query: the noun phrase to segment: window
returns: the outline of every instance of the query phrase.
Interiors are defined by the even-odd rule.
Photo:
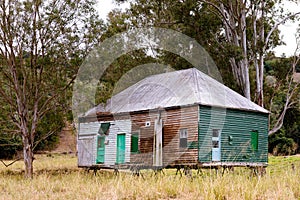
[[[218,129],[213,129],[212,132],[212,137],[219,137],[219,134],[220,130]]]
[[[216,141],[212,140],[212,148],[219,148],[219,141]]]
[[[108,123],[101,123],[100,127],[98,131],[99,134],[102,135],[108,135],[108,131],[110,127],[110,122],[106,122]]]
[[[105,142],[104,144],[105,140],[105,137],[101,136],[99,136],[98,139],[97,143],[98,141],[98,148],[104,148],[105,146],[104,147]]]
[[[251,144],[252,150],[257,151],[258,149],[258,131],[254,130],[252,131],[251,132]]]
[[[139,137],[138,133],[132,133],[131,138],[131,153],[139,153]]]
[[[212,148],[220,148],[220,130],[218,129],[212,129]]]
[[[187,135],[188,137],[187,133],[187,129],[180,129],[179,134],[180,138],[179,145],[180,148],[187,148]]]

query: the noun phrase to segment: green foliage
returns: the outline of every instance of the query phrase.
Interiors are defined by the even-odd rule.
[[[153,26],[157,27],[170,28],[181,32],[195,39],[211,56],[217,65],[222,76],[223,82],[229,87],[240,93],[243,93],[243,87],[234,78],[231,65],[228,59],[233,59],[237,62],[244,59],[242,47],[232,42],[230,42],[224,33],[224,25],[218,12],[212,4],[218,5],[220,3],[212,1],[208,3],[205,1],[198,1],[194,0],[182,1],[178,0],[174,1],[169,0],[157,1],[138,0],[132,3],[130,9],[126,12],[127,16],[127,21],[131,21],[130,25],[134,27]],[[190,66],[182,59],[168,52],[162,52],[162,55],[159,59],[166,63],[170,64],[174,69],[184,69]],[[254,33],[253,28],[252,13],[249,11],[247,18],[247,44],[248,53],[253,52],[257,53],[261,50],[255,48],[251,42]],[[257,26],[260,27],[264,23],[265,29],[265,38],[275,22],[271,17],[265,17],[263,23],[262,20],[257,20]],[[267,49],[275,46],[279,44],[279,32],[276,30],[271,36]],[[270,13],[270,16],[274,13],[273,1],[268,1],[265,5],[265,11]],[[252,88],[255,88],[255,74],[250,80]],[[236,7],[235,9],[241,9],[242,5],[239,5],[238,1],[234,1],[233,4],[237,3]],[[261,49],[264,44],[260,41],[258,41],[260,49]],[[230,5],[229,3],[223,1],[225,7]],[[256,69],[250,68],[250,69],[254,74]],[[249,10],[255,8],[248,5]],[[116,1],[120,3],[124,1]],[[237,10],[237,14],[241,12]],[[249,62],[251,59],[249,54],[249,56]]]
[[[150,1],[140,0],[132,3],[130,9],[122,13],[119,11],[114,11],[109,14],[109,19],[107,31],[104,35],[106,36],[110,36],[121,31],[127,30],[133,27],[146,27],[150,26],[168,28],[179,31],[195,39],[210,55],[216,63],[221,73],[224,83],[228,86],[238,91],[242,91],[233,80],[233,78],[228,57],[240,57],[240,49],[225,43],[225,38],[222,32],[222,21],[211,11],[212,7],[205,3],[201,3],[195,0],[183,1],[176,0],[176,1],[167,0],[159,1]],[[156,62],[171,66],[174,69],[178,70],[192,67],[191,64],[179,56],[169,52],[156,50],[159,54],[155,57]],[[127,67],[123,65],[122,67]]]
[[[65,114],[60,110],[55,111],[53,110],[48,113],[44,116],[40,122],[35,139],[36,143],[35,151],[44,150],[48,150],[46,151],[52,150],[56,147],[59,141],[59,134],[62,129],[65,125]]]
[[[110,21],[108,24],[108,37],[117,32],[127,30],[133,27],[144,27],[153,26],[173,29],[181,32],[195,39],[198,43],[204,47],[214,60],[219,69],[224,83],[231,88],[242,94],[244,90],[233,75],[232,67],[229,61],[233,59],[237,62],[242,61],[244,58],[242,46],[231,41],[225,33],[225,24],[221,21],[222,17],[212,4],[218,5],[222,2],[226,6],[234,10],[232,14],[238,16],[243,7],[239,1],[206,1],[189,0],[185,1],[175,0],[176,1],[168,0],[157,1],[147,0],[138,0],[131,3],[130,9],[123,13],[119,11],[114,11],[109,15]],[[288,11],[279,6],[280,1],[269,0],[267,1],[258,1],[252,2],[246,5],[247,9],[246,21],[247,25],[246,29],[247,49],[249,65],[250,88],[256,88],[257,84],[256,75],[259,74],[256,70],[254,63],[254,57],[258,58],[265,55],[268,50],[273,48],[282,43],[280,39],[280,31],[276,28],[271,35],[265,47],[265,39],[276,23],[288,15]],[[270,127],[274,126],[281,114],[286,101],[286,95],[296,84],[294,83],[288,84],[287,78],[291,78],[291,70],[292,58],[274,58],[274,55],[268,54],[269,58],[265,63],[265,71],[261,72],[265,77],[263,88],[264,94],[264,106],[271,111],[270,118]],[[277,148],[279,152],[294,153],[294,144],[292,140],[299,144],[299,136],[295,133],[298,128],[298,122],[291,125],[286,125],[290,122],[300,121],[294,116],[289,116],[289,110],[287,116],[288,119],[284,121],[282,136],[275,141],[280,141],[281,146],[271,144],[272,149]],[[155,57],[156,61],[170,66],[175,69],[179,70],[191,67],[190,63],[180,57],[169,52],[157,51],[159,56]],[[112,78],[106,81],[100,86],[108,93],[112,93],[116,81],[121,76],[115,74],[116,79]],[[121,69],[125,68],[129,65],[133,66],[137,64],[129,60],[125,60],[129,62],[122,62]],[[258,100],[257,91],[252,89],[251,93],[252,99]],[[241,26],[240,19],[236,18],[237,32],[242,31],[237,27]],[[293,101],[299,97],[296,91],[291,100]],[[106,94],[104,100],[111,96]],[[264,12],[264,17],[261,17],[261,12]],[[117,0],[120,4],[125,1]],[[256,34],[253,27],[256,26]],[[300,69],[298,64],[296,70]],[[265,6],[261,10],[260,6]],[[238,40],[242,42],[242,37]],[[264,33],[263,37],[260,33]],[[241,37],[238,33],[237,37]],[[286,145],[282,144],[286,141]]]
[[[298,146],[296,142],[293,139],[286,136],[286,132],[282,129],[281,128],[280,133],[274,134],[269,137],[269,153],[271,153],[274,155],[292,155],[298,152],[297,151]]]
[[[22,150],[22,140],[19,134],[18,130],[16,130],[16,126],[15,125],[12,121],[7,113],[8,112],[0,112],[0,159],[4,159],[13,158],[18,152],[18,151]],[[4,105],[3,108],[7,109],[10,108],[6,105]]]
[[[276,79],[280,80],[284,80],[286,77],[290,72],[293,59],[294,58],[274,58],[265,61],[265,65],[266,75],[270,75],[276,77]]]
[[[147,63],[156,62],[151,56],[146,55],[143,49],[142,50],[134,51],[122,56],[117,59],[107,68],[105,72],[101,78],[95,95],[96,99],[96,104],[103,103],[113,95],[120,92],[135,83],[145,77],[138,78],[138,74],[129,78],[127,82],[121,85],[117,85],[121,78],[128,73],[134,68],[140,65]]]
[[[299,63],[296,67],[296,69],[295,69],[297,73],[300,73],[300,65]]]
[[[32,178],[32,173],[33,149],[49,149],[53,148],[59,139],[57,135],[64,123],[65,119],[69,117],[71,102],[71,97],[72,85],[78,69],[84,58],[94,46],[100,42],[100,36],[104,28],[103,21],[99,17],[94,7],[96,2],[93,0],[72,0],[64,1],[60,0],[38,1],[27,0],[21,1],[12,0],[10,1],[3,1],[0,10],[0,87],[0,115],[4,116],[1,122],[0,127],[6,141],[9,141],[17,136],[18,142],[22,142],[26,176]],[[13,153],[16,151],[13,146],[9,147],[6,152]]]
[[[40,122],[37,130],[37,134],[35,136],[35,146],[34,151],[49,151],[54,149],[57,145],[59,141],[59,134],[62,129],[65,125],[66,115],[63,110],[56,109],[51,111],[44,116]],[[4,128],[2,124],[2,131],[0,134],[0,159],[7,159],[15,157],[19,153],[21,153],[22,149],[22,139],[18,131],[14,131],[13,126],[9,128],[9,127]],[[6,124],[9,124],[9,121],[6,121]]]
[[[1,133],[0,136],[0,159],[11,159],[15,156],[17,155],[18,151],[21,151],[22,149],[22,143],[21,139],[18,135],[14,135],[3,133]]]
[[[288,87],[294,88],[295,85],[296,87],[297,82],[292,81],[289,85],[289,80],[293,74],[291,68],[293,60],[292,56],[291,58],[274,58],[267,60],[265,64],[266,76],[266,81],[264,86],[266,95],[264,96],[266,97],[265,104],[268,109],[272,109],[271,108],[270,102],[275,106],[273,111],[272,114],[277,114],[282,110],[280,109],[284,104],[287,92],[287,90],[292,90]],[[299,86],[295,88],[295,95],[291,96],[294,98],[297,98],[297,94],[299,94],[298,90]]]
[[[293,108],[288,111],[285,118],[283,128],[281,129],[281,133],[287,138],[288,138],[293,141],[291,142],[286,144],[289,144],[290,150],[289,150],[292,154],[296,153],[300,153],[300,111],[299,107],[295,107],[297,108]]]
[[[264,87],[266,107],[271,110],[270,119],[270,127],[273,127],[276,122],[278,118],[281,114],[286,101],[287,96],[287,92],[292,90],[288,88],[294,88],[294,95],[292,95],[290,101],[295,103],[289,107],[285,115],[282,127],[278,133],[276,133],[269,138],[269,152],[278,155],[288,155],[292,154],[299,153],[300,139],[300,109],[297,103],[300,95],[299,90],[299,86],[297,86],[297,82],[291,81],[293,82],[288,81],[293,74],[291,69],[293,58],[272,58],[267,60],[265,64],[266,76],[265,86]]]

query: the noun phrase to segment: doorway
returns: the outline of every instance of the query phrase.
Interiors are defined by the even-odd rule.
[[[96,162],[97,164],[104,163],[105,149],[105,136],[98,136],[97,139],[97,155]]]
[[[121,164],[125,163],[125,134],[118,134],[117,137],[117,155],[116,162],[117,164]]]
[[[213,129],[212,132],[212,161],[221,161],[221,142],[220,138],[221,138],[220,130],[218,129]]]

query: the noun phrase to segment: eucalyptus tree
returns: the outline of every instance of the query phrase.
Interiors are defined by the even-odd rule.
[[[279,44],[278,31],[278,26],[284,23],[288,20],[294,20],[300,12],[292,13],[285,11],[281,0],[235,0],[231,1],[217,0],[199,0],[208,4],[212,7],[212,11],[222,20],[227,42],[237,48],[241,53],[241,57],[238,59],[234,58],[230,58],[230,62],[232,67],[232,71],[239,85],[243,86],[243,91],[246,98],[251,99],[249,72],[252,62],[256,71],[256,94],[254,98],[259,105],[263,106],[263,91],[264,69],[264,59],[267,52],[274,47]],[[290,0],[296,2],[298,1]]]
[[[232,75],[240,91],[245,97],[258,103],[259,105],[264,106],[264,77],[265,57],[273,48],[282,43],[279,36],[280,32],[277,27],[289,20],[298,21],[300,12],[290,13],[284,6],[284,2],[294,2],[295,4],[299,1],[293,0],[229,0],[178,0],[174,1],[166,0],[159,1],[145,0],[137,0],[130,3],[131,7],[129,11],[131,14],[131,20],[135,26],[157,26],[171,28],[182,32],[194,38],[207,49],[215,60],[222,71],[228,73],[222,66],[228,66],[225,60],[228,60]],[[270,134],[279,130],[282,125],[283,120],[286,110],[289,106],[283,106],[279,113],[282,114],[275,116]],[[290,88],[287,92],[284,104],[289,105],[293,103],[290,97],[295,95],[289,92],[297,89],[295,84],[290,84],[286,81]],[[169,61],[178,61],[173,56]],[[293,70],[294,66],[293,64],[289,66]],[[270,106],[269,101],[266,105]]]
[[[25,169],[25,177],[29,178],[33,178],[33,149],[36,144],[36,136],[40,121],[45,115],[51,111],[55,111],[58,107],[67,109],[66,102],[69,90],[68,89],[72,84],[81,61],[93,44],[97,43],[100,39],[99,35],[103,27],[103,24],[93,7],[95,3],[93,0],[70,0],[66,1],[58,0],[25,0],[21,1],[15,0],[1,0],[0,5],[0,56],[1,60],[0,71],[0,90],[1,108],[5,108],[10,120],[14,125],[22,140]]]
[[[292,122],[288,122],[285,118],[289,110],[293,110],[300,111],[300,100],[300,81],[295,78],[296,67],[300,65],[300,57],[299,52],[298,55],[295,55],[289,58],[274,59],[273,63],[269,63],[269,66],[273,67],[273,68],[267,77],[268,82],[265,86],[269,93],[268,98],[268,106],[271,112],[270,117],[270,127],[269,136],[279,131],[284,126],[284,122],[288,124],[292,124]],[[298,46],[298,53],[300,50],[300,42]],[[294,118],[297,119],[297,117]]]

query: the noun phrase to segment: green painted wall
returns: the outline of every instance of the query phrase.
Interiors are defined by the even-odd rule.
[[[200,106],[199,120],[198,149],[199,147],[198,156],[200,162],[211,162],[211,152],[212,144],[211,140],[212,134],[212,129],[221,129],[221,162],[267,162],[268,157],[267,153],[268,143],[268,114],[228,109],[217,108],[205,106]],[[256,131],[258,132],[258,149],[253,151],[253,145],[251,145],[251,132]]]

